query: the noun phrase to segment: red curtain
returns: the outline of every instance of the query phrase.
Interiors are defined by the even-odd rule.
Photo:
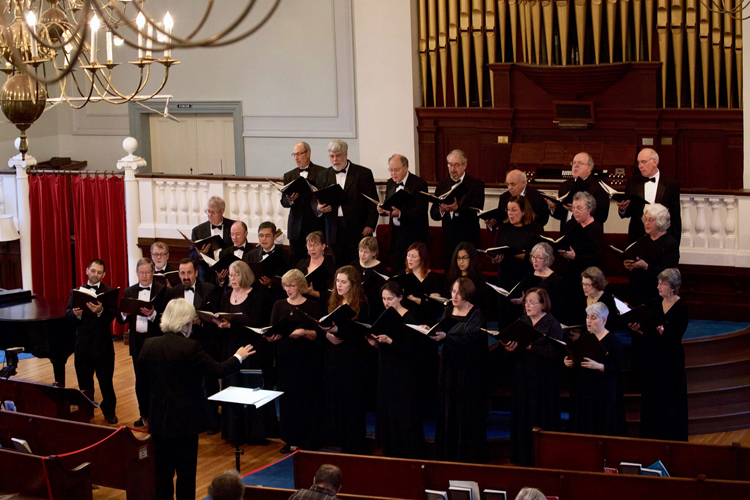
[[[66,305],[73,286],[69,214],[71,203],[66,175],[41,175],[29,174],[31,233],[31,256],[33,264],[33,291],[51,301],[64,301]]]
[[[115,288],[119,286],[123,290],[129,285],[128,278],[124,183],[123,177],[73,176],[72,181],[75,245],[75,257],[78,284],[86,283],[86,267],[91,260],[97,258],[105,262],[106,270],[105,283]]]

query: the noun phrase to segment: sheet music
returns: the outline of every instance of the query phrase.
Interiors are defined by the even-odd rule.
[[[219,401],[223,402],[252,405],[259,408],[283,394],[283,392],[270,390],[254,389],[231,386],[209,397],[208,400],[213,401]]]

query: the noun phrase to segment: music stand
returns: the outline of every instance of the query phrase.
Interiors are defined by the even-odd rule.
[[[273,401],[284,393],[279,391],[265,390],[258,388],[254,389],[231,386],[209,397],[208,400],[237,405],[246,406],[252,406],[257,409],[268,403]],[[244,452],[240,448],[239,435],[235,444],[235,452],[236,470],[240,473],[240,457]]]

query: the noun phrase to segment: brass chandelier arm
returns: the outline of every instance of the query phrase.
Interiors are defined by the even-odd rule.
[[[732,8],[728,9],[723,6],[723,2],[718,2],[715,0],[700,0],[701,4],[705,6],[710,12],[730,16],[735,20],[743,21],[750,18],[750,13],[744,16],[736,14],[746,11],[749,6],[750,8],[750,0],[745,0],[742,2],[738,2],[738,4]]]

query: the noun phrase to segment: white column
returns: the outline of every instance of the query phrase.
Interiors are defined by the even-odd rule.
[[[33,156],[26,154],[24,159],[21,153],[9,159],[8,166],[16,169],[16,187],[17,201],[18,227],[20,235],[20,246],[22,281],[22,288],[26,290],[32,290],[32,265],[30,231],[30,218],[29,185],[26,169],[33,166],[37,163]],[[20,138],[17,138],[14,144],[17,150],[20,145]]]
[[[140,167],[146,167],[147,163],[144,159],[133,154],[138,145],[136,138],[128,137],[123,142],[123,148],[129,154],[117,162],[117,168],[124,171],[125,196],[126,208],[126,222],[127,226],[126,239],[128,260],[129,282],[133,283],[137,282],[136,263],[142,256],[142,252],[138,246],[138,228],[141,222],[140,211],[140,205],[138,185],[135,175],[135,171]]]

